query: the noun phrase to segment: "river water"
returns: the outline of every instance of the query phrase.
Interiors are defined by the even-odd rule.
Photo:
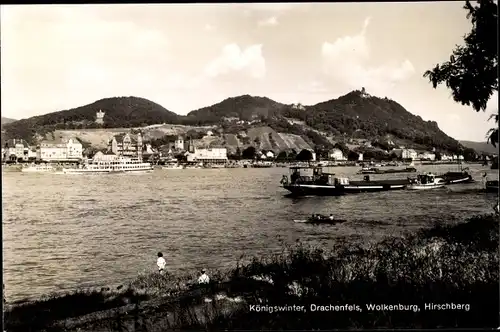
[[[163,251],[169,272],[179,274],[203,267],[214,269],[234,267],[240,256],[268,255],[281,251],[280,237],[286,244],[299,240],[308,244],[329,246],[342,242],[365,243],[431,225],[435,221],[453,222],[475,214],[492,212],[492,205],[498,200],[496,195],[482,192],[481,174],[486,171],[491,179],[498,178],[497,172],[481,165],[470,165],[476,183],[451,186],[447,188],[427,191],[399,191],[330,197],[307,197],[296,199],[285,197],[286,191],[278,186],[281,176],[288,173],[287,168],[253,169],[211,169],[157,170],[148,174],[101,175],[81,175],[35,174],[15,172],[3,172],[2,186],[3,204],[3,270],[7,301],[25,298],[35,298],[44,294],[84,287],[113,286],[131,280],[140,273],[156,271],[156,253]],[[349,221],[340,225],[311,225],[293,222],[297,219],[304,219],[313,213],[333,214]],[[447,172],[457,166],[416,166],[421,171]],[[337,174],[351,176],[358,171],[357,167],[334,168]],[[406,178],[407,174],[375,175],[371,178]]]

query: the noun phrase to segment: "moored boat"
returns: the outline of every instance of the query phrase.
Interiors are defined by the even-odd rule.
[[[251,167],[254,168],[269,168],[273,167],[273,163],[268,161],[263,161],[265,162],[256,162],[251,164]]]
[[[360,174],[374,174],[379,172],[380,170],[378,168],[372,167],[364,167],[357,173]]]
[[[360,174],[382,174],[403,173],[410,173],[415,172],[418,170],[416,168],[412,167],[407,167],[403,169],[389,169],[385,170],[374,167],[364,167],[357,173]]]
[[[48,164],[35,164],[25,167],[21,168],[21,172],[36,173],[46,173],[55,172],[56,170],[52,165]]]
[[[440,188],[444,187],[446,185],[446,181],[442,178],[438,177],[431,173],[427,173],[429,174],[419,174],[416,179],[412,179],[410,184],[407,187],[407,189],[412,190],[426,190]]]
[[[410,173],[417,172],[417,169],[413,167],[407,167],[403,169],[392,169],[382,170],[383,175],[384,174],[399,173]]]
[[[281,183],[283,188],[290,191],[291,195],[298,196],[318,195],[319,196],[331,196],[342,195],[352,193],[373,192],[395,190],[400,190],[405,188],[408,183],[408,179],[400,180],[386,180],[372,181],[367,174],[362,181],[352,181],[348,178],[344,177],[337,177],[332,173],[324,173],[321,167],[303,167],[297,166],[295,167],[290,167],[290,179],[284,174]]]
[[[161,167],[161,169],[184,169],[185,167],[183,165],[177,164],[166,164]]]

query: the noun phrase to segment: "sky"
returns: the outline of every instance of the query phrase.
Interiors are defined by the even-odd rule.
[[[119,96],[135,96],[149,99],[178,114],[186,114],[190,111],[217,103],[227,98],[245,94],[268,97],[279,102],[309,105],[336,98],[363,86],[370,95],[392,98],[412,113],[436,122],[443,131],[458,140],[485,141],[486,132],[494,123],[488,120],[490,113],[498,112],[498,94],[493,95],[486,112],[477,113],[472,108],[455,103],[446,87],[433,88],[422,73],[448,59],[455,45],[463,43],[463,36],[472,29],[462,2],[353,3],[157,4],[53,5],[1,5],[1,109],[3,117],[19,119],[86,105],[103,98]]]

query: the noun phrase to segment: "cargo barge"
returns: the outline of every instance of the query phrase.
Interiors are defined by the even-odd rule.
[[[382,180],[372,181],[369,175],[364,175],[364,180],[358,181],[352,181],[345,177],[338,177],[334,175],[336,174],[323,172],[322,167],[308,166],[310,167],[290,167],[290,180],[285,174],[281,180],[281,183],[284,189],[288,190],[293,196],[307,196],[311,195],[324,196],[335,196],[354,193],[371,192],[375,192],[405,189],[409,183],[409,179],[393,180]]]

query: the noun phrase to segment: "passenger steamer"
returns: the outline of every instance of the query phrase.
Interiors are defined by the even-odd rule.
[[[134,158],[113,156],[116,158],[105,159],[97,158],[88,161],[79,168],[63,168],[62,173],[67,174],[99,174],[122,173],[138,173],[149,172],[153,170],[151,163],[146,163]]]

